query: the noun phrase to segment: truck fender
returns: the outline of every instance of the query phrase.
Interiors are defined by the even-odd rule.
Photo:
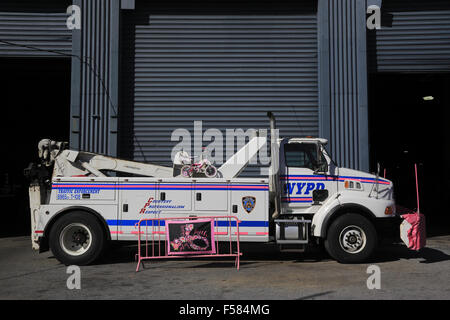
[[[331,198],[324,202],[321,207],[314,215],[312,219],[312,223],[311,225],[312,231],[312,235],[316,237],[322,237],[322,227],[324,224],[325,218],[339,208],[340,208],[340,202],[338,198],[339,197],[331,197]]]
[[[69,206],[71,207],[66,207],[55,213],[47,223],[44,230],[44,235],[47,239],[50,230],[55,221],[59,219],[62,216],[71,212],[76,211],[84,211],[89,213],[93,215],[100,221],[101,225],[102,225],[107,237],[107,240],[111,240],[111,235],[109,227],[104,218],[97,212],[91,208],[82,206]]]
[[[328,227],[333,219],[343,213],[347,213],[351,212],[360,214],[370,219],[371,220],[375,218],[375,215],[366,207],[360,204],[354,203],[349,202],[345,203],[340,202],[337,198],[333,201],[328,204],[328,203],[321,208],[314,216],[312,221],[313,231],[313,236],[318,237],[325,238],[327,234]]]

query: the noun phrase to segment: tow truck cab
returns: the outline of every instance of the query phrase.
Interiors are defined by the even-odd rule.
[[[271,176],[272,193],[271,200],[275,209],[274,218],[276,229],[276,241],[281,245],[297,245],[311,243],[310,237],[323,240],[330,255],[339,261],[346,262],[356,261],[374,248],[377,242],[378,236],[389,233],[398,228],[400,221],[395,214],[395,205],[392,182],[375,174],[339,167],[332,159],[326,150],[327,139],[318,138],[286,138],[277,140],[277,147],[271,150],[279,150],[279,173]],[[279,211],[276,209],[278,200]]]

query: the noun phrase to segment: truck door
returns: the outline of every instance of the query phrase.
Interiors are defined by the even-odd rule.
[[[292,142],[287,141],[281,144],[280,153],[281,206],[283,213],[314,213],[318,207],[314,208],[314,204],[319,204],[324,201],[331,195],[336,187],[337,182],[336,177],[329,174],[328,169],[329,166],[325,157],[320,151],[319,143],[311,142],[298,142],[299,140]],[[313,202],[313,191],[316,195],[321,195],[320,201]],[[317,167],[319,163],[322,163],[322,168]]]
[[[229,187],[228,182],[220,181],[209,179],[205,179],[200,182],[195,183],[195,202],[194,207],[195,211],[203,211],[212,213],[215,212],[226,212],[228,209],[228,193]]]
[[[120,212],[117,232],[120,239],[129,240],[137,239],[137,223],[140,219],[147,218],[154,218],[158,217],[158,210],[155,205],[157,185],[157,182],[148,178],[136,177],[131,178],[119,178],[119,185],[120,197],[119,210]]]
[[[157,199],[156,207],[159,213],[164,214],[178,214],[187,215],[192,209],[192,192],[193,188],[191,179],[163,179],[158,185],[157,195]]]

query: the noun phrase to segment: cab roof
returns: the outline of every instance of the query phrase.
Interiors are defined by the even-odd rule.
[[[314,142],[314,143],[318,142],[322,144],[322,145],[326,145],[328,142],[328,140],[324,138],[316,138],[310,137],[307,137],[303,138],[286,138],[287,142],[290,143],[303,143]]]

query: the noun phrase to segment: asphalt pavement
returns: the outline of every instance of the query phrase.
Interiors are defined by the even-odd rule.
[[[409,251],[403,244],[387,245],[378,248],[371,260],[362,264],[340,264],[332,260],[323,252],[279,252],[270,245],[244,246],[240,269],[236,270],[233,259],[190,259],[147,262],[139,272],[135,272],[136,264],[134,258],[138,248],[134,245],[113,248],[101,261],[94,265],[80,267],[79,289],[74,286],[73,273],[57,261],[50,252],[39,254],[31,249],[29,237],[0,238],[0,299],[30,299],[34,300],[61,299],[159,299],[176,300],[183,299],[206,300],[246,300],[355,299],[385,300],[400,299],[450,299],[450,234],[428,238],[427,247],[418,252]],[[369,278],[375,274],[373,270],[379,270],[379,279]]]

